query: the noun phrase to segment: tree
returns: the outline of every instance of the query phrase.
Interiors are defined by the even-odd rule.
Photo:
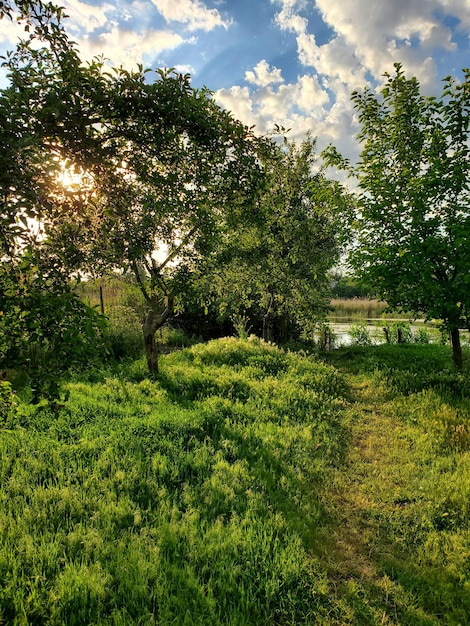
[[[331,293],[328,272],[338,259],[342,240],[341,216],[349,210],[349,199],[339,184],[326,178],[321,170],[315,171],[315,140],[309,137],[299,144],[286,141],[281,145],[272,143],[267,145],[262,158],[267,177],[265,188],[258,201],[256,220],[244,224],[235,232],[227,232],[211,259],[212,267],[218,269],[208,271],[223,308],[238,316],[254,310],[261,311],[263,339],[269,340],[271,336],[270,328],[274,316],[290,319],[307,335],[311,335],[316,323],[327,314]]]
[[[84,66],[61,26],[59,9],[51,12],[34,13],[32,35],[6,60],[11,86],[2,93],[5,116],[12,129],[13,162],[25,161],[28,184],[6,185],[7,243],[17,249],[19,237],[31,240],[26,219],[33,218],[41,227],[41,238],[33,241],[37,249],[46,244],[67,271],[97,271],[112,268],[133,271],[149,306],[143,326],[148,365],[151,370],[159,369],[154,333],[184,300],[185,274],[210,248],[219,224],[246,217],[260,177],[257,143],[251,131],[218,106],[207,89],[193,89],[189,76],[159,69],[154,76],[140,67],[131,72],[118,68],[111,69],[100,58]],[[60,182],[63,168],[77,176],[77,183],[69,186]],[[38,50],[33,41],[38,36],[46,45]]]
[[[21,0],[16,3],[0,3],[0,17],[13,18],[15,8],[20,12],[18,19],[25,24],[29,40],[21,42],[15,52],[7,55],[4,64],[9,70],[12,85],[0,93],[0,369],[20,369],[28,375],[35,402],[42,396],[55,401],[59,393],[63,375],[70,368],[90,361],[101,344],[103,321],[93,310],[83,304],[73,291],[68,270],[47,244],[41,222],[49,216],[52,207],[48,200],[49,182],[60,169],[60,160],[50,141],[50,129],[55,125],[53,113],[44,103],[47,86],[53,79],[50,60],[72,68],[78,61],[60,25],[61,10],[50,4]],[[84,147],[88,138],[74,133]],[[31,45],[34,39],[44,42],[42,47]]]
[[[459,331],[460,326],[469,324],[470,300],[470,218],[469,191],[470,145],[469,141],[470,71],[464,69],[462,82],[449,77],[445,79],[441,98],[426,97],[420,93],[420,86],[416,78],[407,79],[400,65],[396,63],[394,75],[385,74],[386,80],[379,97],[367,89],[352,96],[362,126],[358,139],[363,144],[359,162],[353,167],[332,148],[325,152],[327,163],[347,169],[358,181],[358,212],[353,223],[357,243],[350,259],[356,270],[390,306],[418,315],[424,313],[428,319],[441,319],[451,335],[454,362],[457,367],[463,367]]]
[[[104,90],[108,97],[101,118],[99,133],[102,144],[99,179],[88,169],[85,174],[90,178],[90,193],[84,198],[82,182],[76,194],[64,189],[48,197],[61,208],[48,228],[50,240],[67,265],[89,270],[98,267],[133,271],[148,306],[148,313],[142,326],[149,369],[157,372],[159,359],[154,334],[174,311],[184,306],[187,275],[214,246],[217,231],[223,226],[236,223],[242,216],[247,220],[261,174],[257,156],[257,142],[251,131],[216,105],[208,91],[192,89],[189,77],[161,71],[154,82],[145,82],[141,70],[132,74],[119,69],[114,76],[107,75]],[[71,202],[72,210],[64,210]],[[79,210],[72,209],[75,202]]]

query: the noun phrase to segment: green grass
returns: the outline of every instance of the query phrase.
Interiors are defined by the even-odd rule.
[[[317,624],[328,626],[469,624],[470,620],[470,393],[468,372],[455,372],[447,346],[413,345],[346,348],[327,354],[328,364],[257,341],[225,339],[199,345],[161,357],[161,373],[149,380],[143,360],[77,379],[68,385],[69,399],[59,411],[52,414],[46,404],[35,408],[13,399],[0,428],[0,624],[145,624],[258,625]]]
[[[328,590],[324,574],[308,551],[317,527],[323,522],[324,508],[317,492],[334,465],[340,464],[347,436],[338,419],[345,387],[334,369],[253,341],[222,340],[166,356],[156,380],[147,379],[142,361],[98,383],[77,382],[69,385],[70,399],[57,416],[44,408],[20,407],[20,414],[1,432],[0,465],[0,613],[5,623],[90,624],[259,624],[310,623]]]
[[[457,373],[452,366],[451,350],[445,347],[405,345],[345,349],[329,357],[332,362],[345,373],[353,391],[353,402],[347,414],[353,435],[345,466],[336,471],[324,498],[330,503],[331,522],[324,527],[316,555],[329,570],[329,580],[336,581],[338,604],[342,606],[344,624],[464,625],[470,623],[470,393],[468,368],[464,373]]]

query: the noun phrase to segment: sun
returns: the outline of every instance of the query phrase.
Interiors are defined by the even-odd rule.
[[[93,179],[92,175],[81,167],[68,160],[62,160],[56,175],[56,179],[61,186],[66,190],[70,192],[75,192],[86,189],[89,190],[93,185]]]

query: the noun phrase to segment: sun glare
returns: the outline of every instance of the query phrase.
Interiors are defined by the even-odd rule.
[[[62,186],[68,191],[75,192],[81,189],[90,189],[93,185],[92,176],[82,168],[77,166],[69,161],[62,161],[60,165],[60,169],[57,175],[57,179],[61,186]]]

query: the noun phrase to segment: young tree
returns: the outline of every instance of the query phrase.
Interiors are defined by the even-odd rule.
[[[454,364],[461,369],[462,361],[459,327],[469,324],[470,300],[470,196],[469,192],[470,148],[470,70],[464,70],[461,82],[449,77],[445,79],[441,98],[422,96],[418,80],[406,78],[400,64],[395,64],[395,75],[386,74],[386,81],[378,97],[369,90],[352,95],[362,128],[358,137],[363,147],[358,164],[352,166],[332,148],[324,153],[328,163],[345,168],[358,180],[359,189],[358,196],[359,209],[353,224],[358,243],[350,258],[356,270],[391,307],[398,307],[415,315],[423,313],[429,318],[441,319],[451,335]]]
[[[328,310],[331,293],[328,272],[338,259],[344,233],[341,224],[344,213],[349,211],[349,199],[337,182],[326,179],[322,171],[315,171],[315,140],[309,137],[299,144],[286,141],[281,145],[269,144],[264,153],[263,162],[267,175],[266,186],[258,201],[256,221],[243,224],[236,233],[227,231],[212,259],[211,284],[215,286],[223,308],[235,315],[240,315],[253,308],[262,311],[262,333],[265,340],[269,340],[273,316],[285,316],[294,322],[307,335],[311,334],[318,320],[324,318]]]

